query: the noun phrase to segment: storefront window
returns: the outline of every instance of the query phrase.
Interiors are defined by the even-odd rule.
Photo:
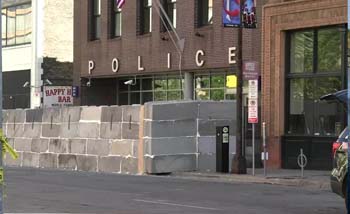
[[[226,87],[226,78],[227,74],[214,74],[208,73],[210,74],[200,75],[196,75],[195,78],[195,99],[200,100],[215,100],[217,101],[226,99],[231,100],[235,98],[234,94],[236,93],[236,89],[230,89]]]
[[[292,34],[291,37],[291,53],[290,57],[291,63],[291,73],[311,73],[313,69],[313,52],[314,36],[314,32],[312,31],[307,31],[303,32],[297,32]]]
[[[338,27],[326,28],[303,32],[292,32],[290,35],[290,62],[289,73],[287,76],[288,87],[287,114],[287,134],[323,136],[333,136],[339,134],[340,127],[344,127],[344,112],[341,104],[333,103],[331,104],[324,101],[320,101],[320,97],[327,94],[335,92],[343,88],[342,78],[344,73],[341,68],[343,57],[341,48],[342,34]],[[310,44],[304,43],[303,46],[308,48],[307,54],[303,55],[314,56],[307,60],[300,60],[303,58],[301,52],[295,50],[301,50],[300,43],[296,42],[298,37],[304,37],[309,34],[313,34],[312,38],[318,38],[315,40],[309,39]]]

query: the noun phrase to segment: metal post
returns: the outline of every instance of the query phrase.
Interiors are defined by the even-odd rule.
[[[242,154],[242,122],[242,101],[243,73],[243,58],[242,54],[243,48],[243,41],[242,43],[243,36],[243,32],[241,27],[237,29],[238,43],[238,61],[237,82],[237,96],[236,101],[237,105],[236,112],[237,116],[236,139],[236,153],[232,161],[232,173],[239,174],[245,174],[247,173],[246,168],[246,160],[244,156]]]
[[[345,44],[347,44],[345,48],[346,54],[345,60],[347,76],[347,110],[348,108],[347,115],[347,128],[349,128],[350,122],[350,111],[349,113],[350,105],[350,80],[349,59],[349,52],[348,52],[350,45],[348,42],[349,40],[348,41],[350,30],[350,1],[348,0],[347,3],[347,28],[346,35]],[[347,171],[349,172],[350,170],[350,150],[349,139],[347,140],[348,148],[347,152],[348,158],[348,169]],[[346,191],[348,197],[349,195],[350,195],[350,185],[346,185],[347,187]],[[350,173],[348,173],[347,173],[347,184],[349,184],[350,182]],[[349,196],[347,199],[346,203],[350,208],[350,201]]]
[[[264,169],[264,175],[266,178],[267,174],[266,169],[267,168],[266,163],[267,163],[266,161],[267,157],[266,152],[267,148],[266,150],[266,124],[264,121],[262,125],[263,125],[263,153],[264,161],[263,159]]]
[[[303,153],[303,149],[300,149],[301,161],[301,176],[303,179],[304,175],[304,164]]]
[[[0,42],[0,130],[2,133],[2,128],[3,128],[2,124],[3,120],[3,116],[2,112],[3,106],[3,88],[2,67],[2,42]],[[3,214],[3,183],[0,183],[0,214]],[[3,167],[2,147],[3,146],[1,142],[0,143],[0,169],[4,168]],[[2,35],[2,16],[0,16],[0,35]],[[2,10],[2,0],[0,0],[0,7]]]
[[[252,175],[255,176],[255,125],[253,122],[252,127],[252,151],[253,149],[252,154]]]

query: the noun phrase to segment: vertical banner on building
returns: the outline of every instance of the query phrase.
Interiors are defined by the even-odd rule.
[[[349,56],[350,44],[349,40],[350,34],[350,0],[348,0],[347,3],[347,19],[348,17],[347,24],[347,36],[348,44],[347,42],[348,47],[346,49],[347,69],[347,81],[348,85],[347,94],[347,110],[348,108],[347,115],[347,124],[349,124],[350,124],[350,79],[350,67]],[[347,172],[349,172],[350,170],[350,151],[349,140],[348,138],[347,154],[348,162],[347,160],[348,165],[347,168],[348,166]],[[346,191],[346,195],[349,196],[350,194],[350,173],[347,173],[347,183],[346,187],[347,187]],[[346,197],[346,200],[347,208],[350,209],[350,197]],[[349,129],[349,125],[348,126],[347,128]],[[349,214],[349,209],[348,212]]]
[[[222,18],[224,27],[241,27],[241,13],[240,0],[223,0]]]
[[[255,0],[241,0],[242,2],[242,13],[241,11],[242,19],[242,26],[245,28],[255,28],[257,27],[256,10],[256,4]]]

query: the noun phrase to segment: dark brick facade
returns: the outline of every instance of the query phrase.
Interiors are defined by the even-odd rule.
[[[111,1],[102,0],[102,6],[101,25],[102,31],[100,40],[90,41],[88,32],[89,26],[89,17],[88,0],[74,0],[75,14],[74,59],[75,84],[80,83],[80,77],[88,77],[88,60],[95,60],[96,66],[91,76],[94,77],[114,77],[137,74],[140,75],[159,73],[178,72],[178,54],[171,40],[166,41],[161,38],[169,38],[168,33],[160,33],[160,19],[156,11],[155,4],[153,2],[152,33],[144,35],[138,35],[137,22],[137,1],[127,1],[123,8],[122,17],[122,38],[109,39],[109,18]],[[182,71],[192,71],[190,72],[214,71],[218,69],[222,71],[226,71],[230,70],[234,72],[238,69],[228,63],[228,47],[237,46],[237,29],[231,28],[224,28],[222,25],[221,11],[223,2],[218,0],[214,0],[213,15],[214,13],[213,25],[200,28],[196,27],[196,19],[195,0],[178,0],[177,5],[177,30],[180,37],[186,39],[183,57]],[[260,25],[258,29],[250,30],[244,30],[244,59],[260,61],[261,55],[261,39],[260,41],[261,32]],[[196,52],[201,49],[205,52],[205,56],[203,57],[206,61],[204,66],[200,68],[196,66],[195,59]],[[118,73],[113,73],[111,67],[113,58],[118,58],[120,62],[120,68]],[[142,56],[143,67],[146,69],[140,73],[138,70],[137,57]],[[258,21],[261,21],[261,12],[262,4],[266,1],[257,1],[258,12]],[[167,53],[172,53],[172,62],[171,69],[167,69]],[[195,36],[196,33],[203,35],[202,37]]]

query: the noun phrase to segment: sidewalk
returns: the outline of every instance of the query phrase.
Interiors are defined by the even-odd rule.
[[[252,175],[251,169],[248,169],[246,175],[229,174],[198,172],[179,172],[171,174],[170,176],[179,178],[199,180],[217,182],[234,182],[253,183],[266,184],[288,186],[301,187],[306,188],[326,190],[330,190],[330,171],[304,170],[304,178],[301,178],[301,170],[286,170],[288,169],[268,170],[267,173],[266,179],[263,174],[263,169],[255,169],[255,176]]]

